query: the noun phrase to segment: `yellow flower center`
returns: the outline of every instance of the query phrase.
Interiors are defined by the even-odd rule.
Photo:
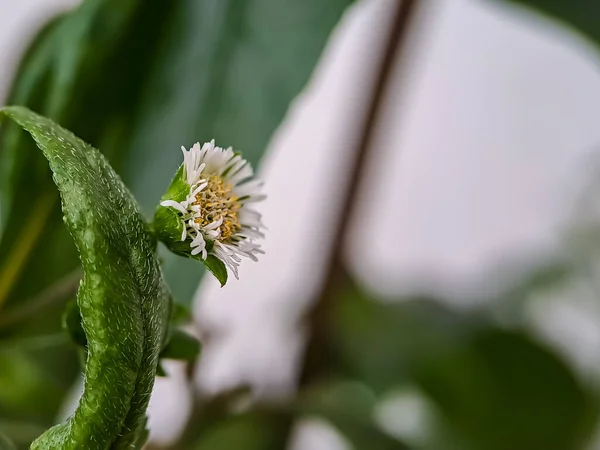
[[[237,197],[233,193],[231,185],[224,182],[222,178],[216,175],[212,175],[206,178],[208,185],[200,192],[196,196],[195,204],[200,206],[200,210],[201,216],[194,220],[201,226],[205,226],[222,218],[223,220],[220,229],[221,235],[219,241],[225,241],[240,230],[241,226],[238,215],[239,211],[242,206]]]

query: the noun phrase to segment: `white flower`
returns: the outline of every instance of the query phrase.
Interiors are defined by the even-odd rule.
[[[238,267],[243,256],[257,261],[257,254],[264,253],[254,240],[264,237],[260,214],[247,205],[265,198],[260,192],[263,183],[253,179],[253,171],[249,163],[238,154],[234,153],[231,147],[225,149],[215,146],[215,140],[201,146],[197,143],[189,150],[182,146],[184,161],[184,178],[189,186],[189,193],[183,201],[167,200],[160,202],[162,206],[175,209],[179,214],[183,227],[181,241],[190,240],[191,255],[201,254],[202,260],[208,257],[207,244],[213,242],[210,253],[220,258],[238,279]]]

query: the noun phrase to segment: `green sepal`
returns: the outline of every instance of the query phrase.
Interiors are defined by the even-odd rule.
[[[189,256],[190,249],[189,242],[181,240],[183,229],[183,225],[178,211],[170,207],[166,207],[159,204],[156,208],[153,223],[154,231],[158,239],[166,245],[169,250],[176,254],[183,256]],[[162,196],[161,201],[170,200],[178,202],[184,201],[189,193],[190,187],[184,178],[184,165],[182,164],[176,173],[166,193]]]
[[[210,273],[214,275],[220,283],[222,288],[226,283],[228,278],[228,273],[225,264],[220,259],[213,255],[209,254],[206,260],[202,260],[201,258],[195,258],[200,260],[204,265]]]
[[[166,207],[159,204],[155,212],[153,226],[157,239],[161,241],[172,252],[178,255],[200,261],[211,274],[215,276],[221,285],[224,286],[229,278],[225,264],[220,259],[213,255],[209,254],[205,260],[201,255],[192,255],[189,238],[183,241],[181,239],[183,231],[183,224],[180,217],[180,213],[172,207]],[[184,165],[182,164],[175,175],[167,191],[160,201],[171,200],[178,202],[185,200],[190,191],[190,187],[185,179]],[[213,241],[207,241],[206,248],[208,252],[212,249]]]

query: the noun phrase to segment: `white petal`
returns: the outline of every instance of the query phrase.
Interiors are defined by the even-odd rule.
[[[213,230],[221,226],[223,222],[223,218],[222,217],[215,221],[210,224],[202,228],[205,230]]]
[[[237,185],[233,188],[233,193],[240,198],[250,196],[258,195],[260,189],[264,183],[262,180],[251,180],[253,181],[248,181],[241,184]]]
[[[187,226],[186,228],[185,223],[183,223],[183,229],[181,239],[182,242],[186,240],[187,234]]]
[[[160,203],[161,206],[166,207],[171,207],[175,209],[176,209],[183,214],[187,214],[187,211],[180,203],[173,200],[165,200]]]
[[[255,195],[251,196],[247,199],[244,200],[244,202],[252,203],[254,202],[258,202],[263,200],[266,199],[267,196],[264,194],[258,194],[260,195]]]

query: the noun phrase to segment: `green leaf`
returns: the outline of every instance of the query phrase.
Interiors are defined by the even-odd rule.
[[[175,330],[166,346],[162,351],[160,355],[161,358],[168,359],[191,361],[195,360],[199,355],[201,348],[201,344],[196,338],[181,330]]]
[[[0,351],[0,417],[13,417],[19,420],[28,420],[43,421],[55,413],[51,405],[52,401],[60,400],[64,392],[48,373],[44,373],[39,363],[32,354],[18,349]],[[40,398],[47,399],[40,403]],[[32,406],[37,407],[32,410]]]
[[[572,27],[600,46],[600,2],[593,0],[504,0],[509,2],[523,5],[535,9]]]
[[[286,431],[290,418],[280,412],[261,411],[226,416],[206,428],[198,441],[186,448],[201,450],[231,450],[235,449],[254,450],[261,450],[282,449],[286,447],[288,437]]]
[[[156,376],[159,377],[167,377],[167,375],[168,375],[163,366],[159,361],[159,363],[157,367]]]
[[[29,132],[48,161],[61,196],[65,222],[79,251],[84,274],[77,299],[88,344],[84,392],[76,411],[68,422],[50,429],[34,442],[32,448],[90,449],[129,448],[136,442],[145,420],[145,413],[154,381],[160,348],[166,335],[170,298],[156,258],[155,243],[135,201],[103,156],[98,151],[55,123],[22,107],[5,107],[0,112]]]
[[[0,435],[2,433],[12,441],[18,449],[23,449],[28,448],[33,439],[38,436],[44,431],[45,427],[41,427],[39,423],[35,422],[17,421],[9,421],[0,419]],[[38,398],[38,405],[39,403],[39,396]]]
[[[353,448],[359,450],[407,450],[407,446],[398,440],[387,435],[377,427],[373,418],[377,399],[374,392],[367,386],[358,382],[330,380],[311,387],[307,392],[303,393],[301,412],[309,417],[317,415],[325,419],[333,426],[347,439],[351,442]]]
[[[228,277],[227,269],[224,263],[220,259],[213,255],[208,255],[205,261],[200,259],[206,268],[215,276],[222,286],[226,284]]]
[[[518,448],[533,450],[558,450],[583,448],[582,444],[590,438],[598,412],[592,389],[574,376],[573,372],[557,355],[523,332],[505,330],[481,312],[458,313],[426,299],[385,304],[372,300],[361,291],[349,291],[339,301],[334,316],[332,360],[350,376],[361,380],[380,394],[403,385],[417,386],[425,393],[441,413],[449,436],[464,450],[508,450]]]
[[[517,332],[489,329],[475,335],[462,346],[442,357],[423,362],[416,372],[416,377],[422,387],[436,403],[452,427],[472,449],[507,450],[515,448],[526,448],[532,450],[557,450],[582,448],[588,439],[595,423],[597,412],[589,393],[582,388],[567,366],[554,355],[527,336]]]

